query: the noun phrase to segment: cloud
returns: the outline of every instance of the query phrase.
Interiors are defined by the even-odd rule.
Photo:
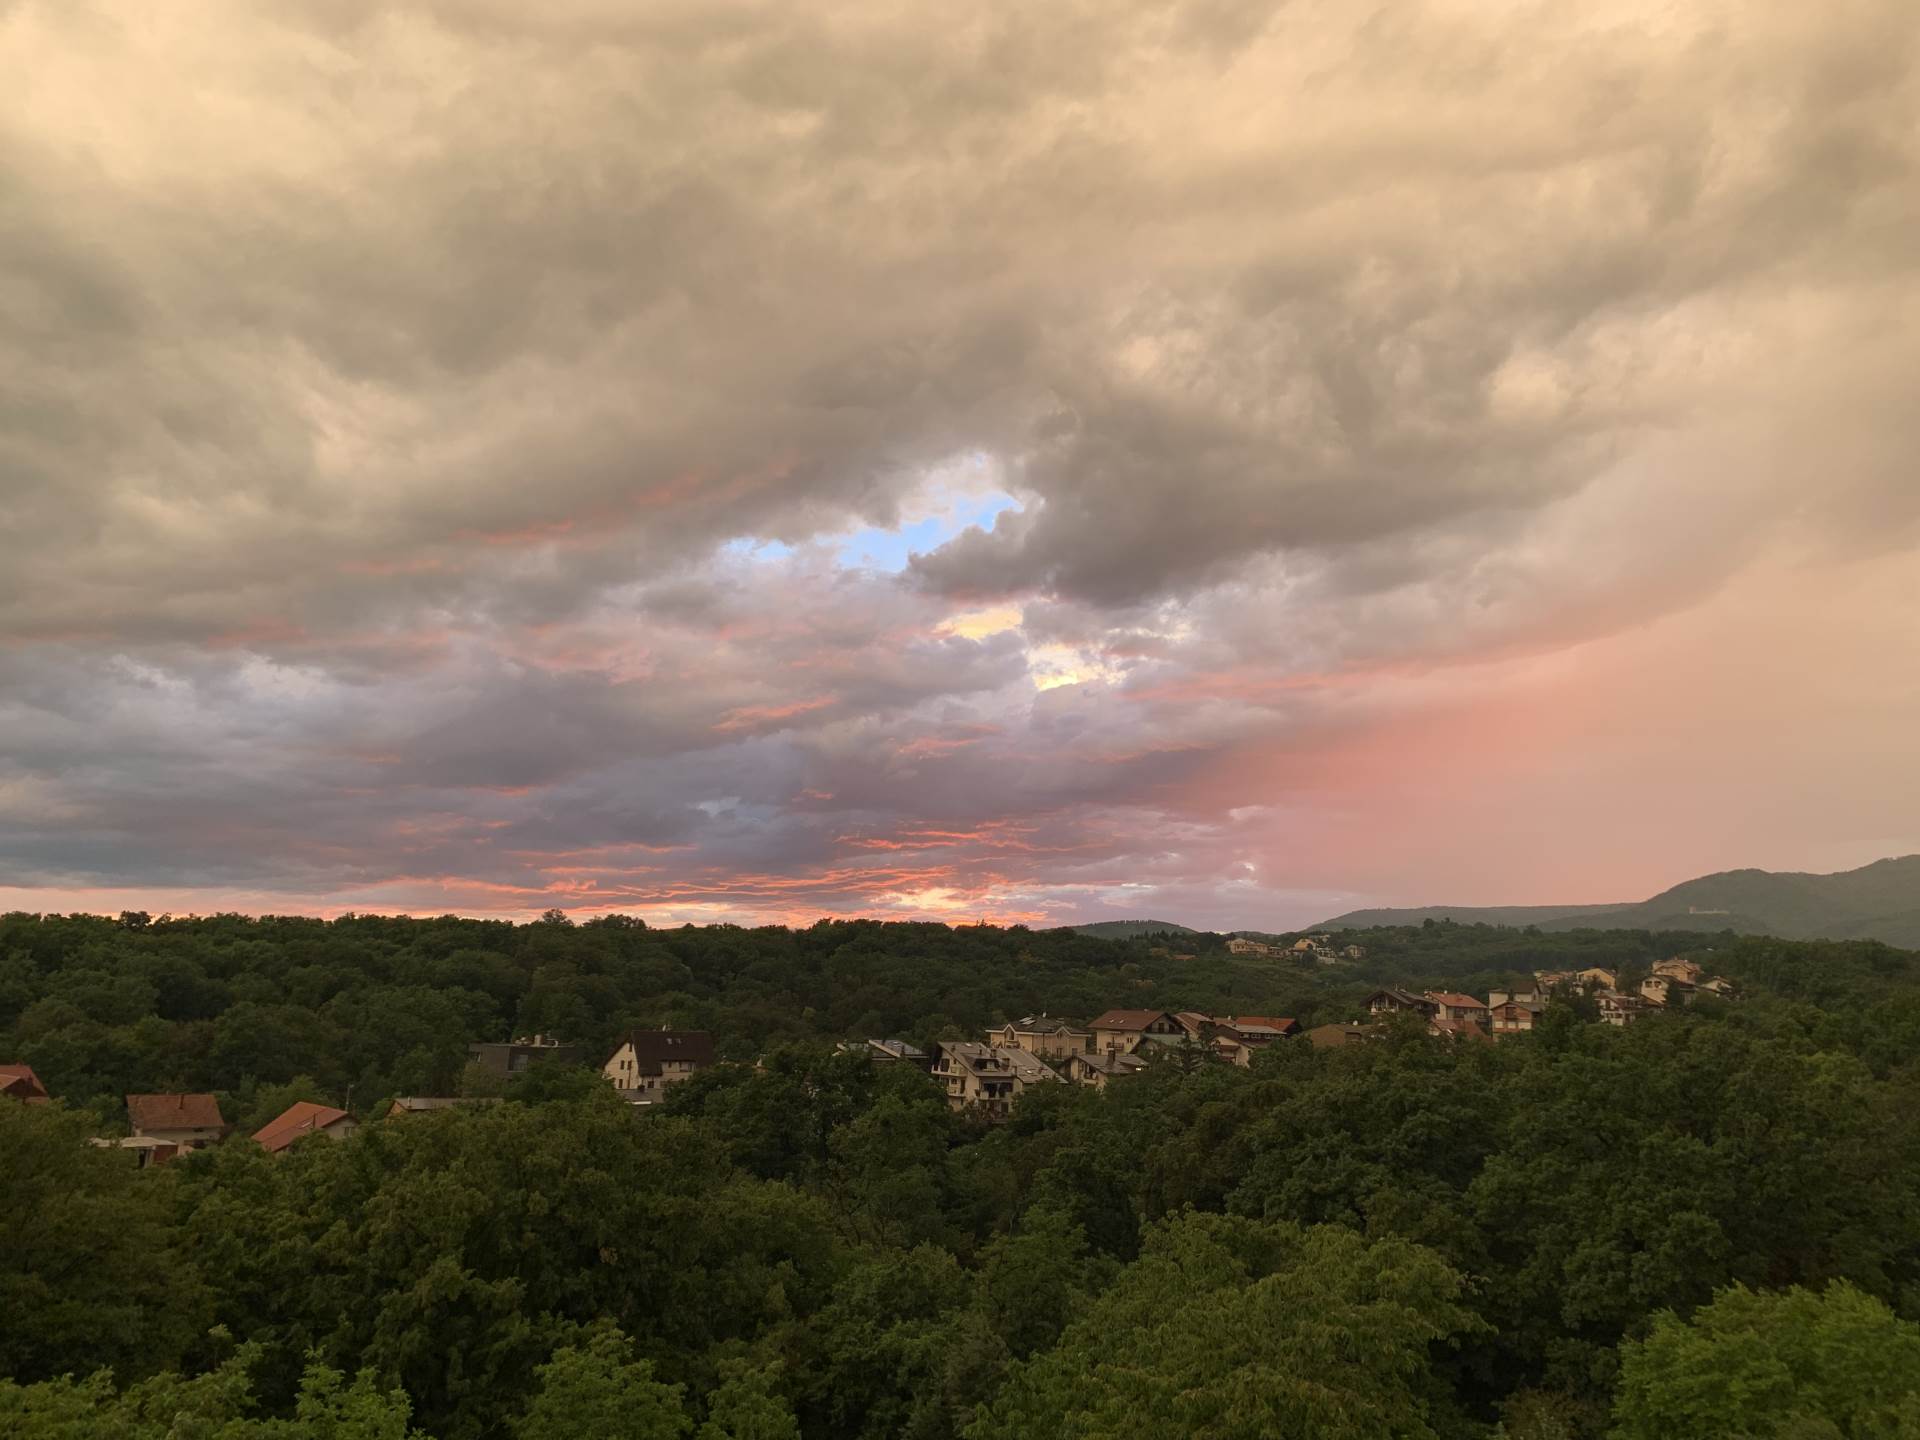
[[[1063,916],[1160,896],[1221,920],[1407,879],[1347,850],[1350,880],[1304,862],[1366,782],[1364,735],[1408,736],[1479,686],[1480,702],[1667,622],[1729,607],[1757,573],[1794,592],[1912,565],[1920,524],[1914,481],[1920,40],[1896,0],[1846,0],[1837,11],[1611,4],[993,3],[942,20],[876,5],[348,4],[121,6],[22,0],[0,12],[0,64],[22,80],[0,122],[0,527],[0,880],[44,897],[158,886],[310,904],[539,909],[550,898],[696,915],[826,910]]]

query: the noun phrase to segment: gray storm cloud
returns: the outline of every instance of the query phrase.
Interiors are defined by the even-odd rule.
[[[700,902],[757,906],[1100,908],[1135,874],[1182,896],[1241,895],[1250,843],[1216,779],[1255,749],[1366,731],[1444,684],[1364,679],[1569,652],[1711,603],[1757,566],[1843,566],[1914,551],[1920,95],[1912,14],[1897,0],[1805,7],[1489,4],[985,4],[951,16],[876,5],[181,4],[15,3],[0,8],[0,64],[20,81],[0,120],[0,524],[0,882],[48,894],[160,885],[412,905],[539,905],[559,851],[632,846],[582,897]],[[986,456],[1017,509],[927,543],[896,576],[836,562],[833,536],[901,525],[960,455]],[[934,857],[893,886],[831,880],[885,853]],[[754,561],[720,547],[742,536],[791,548]],[[1270,877],[1298,831],[1284,827],[1260,861]]]

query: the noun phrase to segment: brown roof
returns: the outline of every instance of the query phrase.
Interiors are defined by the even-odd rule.
[[[125,1096],[130,1122],[135,1131],[223,1128],[225,1124],[214,1095],[209,1094],[154,1094]]]
[[[1089,1028],[1095,1030],[1143,1031],[1156,1021],[1165,1019],[1178,1021],[1171,1013],[1158,1011],[1113,1009],[1106,1012],[1091,1022]]]
[[[661,1064],[666,1061],[687,1062],[697,1066],[714,1064],[715,1058],[713,1039],[709,1032],[662,1030],[634,1030],[621,1045],[633,1045],[639,1074],[657,1076]],[[615,1056],[621,1047],[616,1047]]]
[[[0,1064],[0,1094],[29,1103],[43,1103],[49,1098],[47,1090],[29,1065],[21,1064]]]
[[[352,1118],[347,1111],[311,1102],[297,1102],[275,1119],[254,1134],[252,1138],[272,1152],[281,1152],[302,1136],[322,1131],[342,1120]]]
[[[1470,996],[1454,992],[1427,992],[1426,998],[1456,1008],[1485,1009],[1484,1003]]]
[[[1232,1026],[1257,1026],[1287,1032],[1297,1028],[1297,1021],[1289,1017],[1278,1017],[1243,1015],[1226,1017],[1225,1023]]]

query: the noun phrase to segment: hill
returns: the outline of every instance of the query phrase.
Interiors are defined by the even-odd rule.
[[[1061,928],[1081,936],[1117,940],[1130,940],[1152,935],[1171,934],[1193,934],[1200,933],[1191,928],[1173,922],[1145,919],[1097,922]]]
[[[1732,931],[1797,939],[1873,939],[1908,948],[1920,947],[1920,854],[1882,860],[1855,870],[1825,875],[1746,869],[1724,872],[1685,881],[1645,901],[1598,905],[1487,907],[1450,906],[1359,910],[1336,917],[1315,928],[1362,928],[1420,923],[1428,919],[1515,926],[1561,931],[1584,928]]]

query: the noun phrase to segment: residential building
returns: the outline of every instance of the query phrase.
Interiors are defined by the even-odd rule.
[[[1518,987],[1511,990],[1496,990],[1489,993],[1487,1003],[1490,1010],[1501,1005],[1511,1002],[1544,1006],[1547,997],[1536,982],[1523,987]]]
[[[482,1108],[503,1103],[498,1097],[450,1097],[402,1096],[394,1098],[385,1118],[392,1121],[407,1116],[456,1109]]]
[[[1708,976],[1697,980],[1695,987],[1697,992],[1703,992],[1722,998],[1731,998],[1735,993],[1735,987],[1726,978],[1715,976]]]
[[[1259,941],[1244,937],[1231,937],[1227,943],[1227,949],[1230,954],[1268,957],[1277,956],[1285,953],[1281,948],[1267,942]]]
[[[1486,1028],[1488,1006],[1473,997],[1455,992],[1428,992],[1422,997],[1435,1007],[1431,1018],[1450,1028],[1466,1026]]]
[[[1044,1059],[1057,1059],[1089,1050],[1093,1044],[1093,1036],[1090,1031],[1060,1018],[1041,1015],[1008,1022],[989,1032],[987,1042],[996,1046],[1021,1049]]]
[[[1558,989],[1576,990],[1585,993],[1601,989],[1611,990],[1616,988],[1617,975],[1615,971],[1601,967],[1592,967],[1576,971],[1540,972],[1536,974],[1537,986],[1543,994]]]
[[[1653,975],[1680,979],[1695,984],[1701,979],[1702,968],[1699,964],[1683,957],[1672,957],[1654,963],[1651,968]]]
[[[1026,1050],[964,1041],[939,1042],[932,1074],[943,1084],[950,1107],[957,1111],[973,1109],[992,1119],[1005,1119],[1020,1094],[1032,1084],[1058,1083],[1061,1077]]]
[[[1136,1052],[1150,1037],[1185,1040],[1188,1031],[1172,1013],[1141,1010],[1109,1010],[1091,1022],[1089,1028],[1093,1035],[1093,1051],[1107,1054]]]
[[[714,1063],[715,1054],[712,1036],[707,1032],[664,1030],[636,1030],[627,1037],[603,1063],[602,1073],[632,1105],[650,1105],[664,1098],[667,1088],[691,1077],[699,1069]]]
[[[1350,1045],[1364,1043],[1378,1038],[1380,1032],[1377,1026],[1350,1021],[1325,1024],[1306,1030],[1303,1038],[1315,1048],[1340,1048]]]
[[[900,1039],[885,1038],[881,1039],[869,1039],[862,1043],[848,1042],[837,1047],[844,1052],[864,1051],[877,1061],[909,1064],[922,1070],[930,1070],[933,1056],[926,1051]]]
[[[1065,1078],[1073,1083],[1103,1090],[1113,1080],[1148,1069],[1147,1062],[1137,1054],[1086,1052],[1069,1055],[1064,1066]]]
[[[1250,1065],[1255,1052],[1298,1031],[1298,1022],[1286,1017],[1226,1017],[1215,1021],[1211,1041],[1222,1058],[1244,1068]]]
[[[486,1042],[471,1044],[468,1049],[471,1060],[497,1075],[510,1078],[523,1072],[537,1062],[567,1066],[587,1064],[585,1047],[562,1043],[554,1037],[536,1034],[529,1037],[519,1037],[507,1042]]]
[[[1276,1032],[1276,1039],[1298,1034],[1300,1029],[1298,1022],[1294,1018],[1265,1016],[1244,1015],[1220,1017],[1218,1022],[1244,1032],[1250,1029]]]
[[[1496,1035],[1527,1032],[1534,1028],[1546,1007],[1538,1001],[1507,998],[1489,1006],[1489,1013],[1492,1033]],[[1496,997],[1490,995],[1490,1001]]]
[[[227,1129],[214,1095],[195,1093],[131,1095],[125,1096],[132,1138],[150,1141],[184,1150],[198,1149],[219,1140]]]
[[[1610,988],[1598,992],[1595,997],[1601,1021],[1611,1025],[1624,1027],[1652,1011],[1654,1007],[1638,995],[1623,994]]]
[[[1439,1012],[1436,1003],[1428,999],[1394,987],[1386,987],[1372,993],[1365,1002],[1369,1014],[1376,1016],[1395,1013],[1408,1013],[1431,1019]]]
[[[1643,981],[1639,988],[1640,996],[1655,1006],[1692,1003],[1697,988],[1691,981],[1668,974],[1653,974]]]
[[[0,1064],[0,1096],[30,1104],[44,1104],[49,1103],[50,1095],[30,1065],[21,1064]]]
[[[1213,1017],[1197,1012],[1174,1012],[1174,1017],[1179,1024],[1185,1038],[1195,1041],[1205,1040],[1215,1027],[1216,1023]]]
[[[335,1140],[344,1140],[356,1132],[359,1123],[350,1113],[341,1109],[304,1101],[295,1103],[279,1116],[255,1133],[252,1138],[271,1153],[282,1153],[297,1141],[309,1135],[323,1135]]]

